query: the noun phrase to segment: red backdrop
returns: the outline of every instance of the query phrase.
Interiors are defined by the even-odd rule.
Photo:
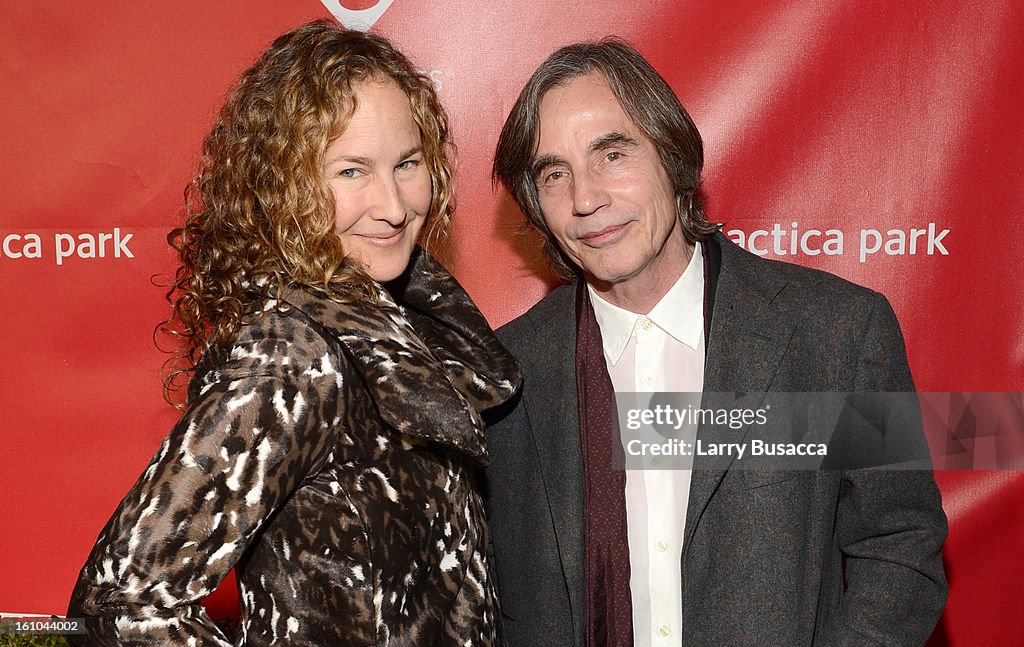
[[[887,294],[902,321],[915,377],[921,391],[1021,391],[1024,380],[1024,228],[1020,218],[1024,201],[1024,6],[1011,0],[972,3],[808,2],[777,3],[580,0],[547,1],[315,0],[140,3],[6,2],[0,9],[0,187],[0,274],[4,339],[0,403],[0,612],[62,613],[78,570],[99,530],[177,416],[160,398],[158,370],[165,357],[152,347],[151,331],[168,309],[152,279],[175,268],[163,236],[179,217],[181,191],[197,161],[200,142],[232,81],[282,30],[333,13],[349,24],[381,13],[373,28],[390,37],[433,78],[452,115],[460,156],[454,271],[495,326],[529,308],[550,286],[530,238],[517,235],[519,217],[506,195],[491,191],[490,158],[503,119],[530,72],[554,47],[615,33],[635,44],[665,76],[690,110],[706,141],[708,212],[734,237],[762,252],[834,272]],[[945,472],[937,475],[952,529],[945,553],[951,584],[950,602],[933,644],[1024,645],[1024,502],[1024,475],[1013,472]]]

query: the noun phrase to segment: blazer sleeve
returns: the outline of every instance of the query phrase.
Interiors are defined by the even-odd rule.
[[[70,602],[68,617],[85,617],[87,634],[78,638],[87,645],[131,645],[151,644],[231,645],[206,614],[199,601],[214,590],[245,551],[261,527],[305,477],[315,471],[329,453],[340,380],[331,371],[291,368],[286,361],[267,366],[219,371],[208,379],[104,528],[79,577]]]
[[[947,590],[941,551],[947,532],[947,522],[929,463],[910,469],[861,469],[846,471],[841,488],[837,521],[837,537],[846,561],[847,588],[824,645],[921,645],[928,639],[945,605]],[[878,294],[863,336],[856,380],[857,391],[877,393],[881,409],[878,425],[886,448],[909,449],[917,456],[927,451],[915,398],[908,408],[906,396],[893,395],[914,391],[903,339],[895,314],[886,299]]]

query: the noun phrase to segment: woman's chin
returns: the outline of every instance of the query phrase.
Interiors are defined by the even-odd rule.
[[[367,274],[375,281],[379,283],[386,283],[395,280],[404,273],[409,264],[412,249],[407,250],[395,250],[386,254],[376,254],[369,262],[364,264]]]

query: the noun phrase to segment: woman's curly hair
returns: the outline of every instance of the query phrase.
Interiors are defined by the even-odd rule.
[[[348,30],[326,19],[301,26],[279,37],[251,68],[243,73],[221,109],[213,129],[205,139],[199,169],[185,191],[185,224],[167,236],[181,260],[167,296],[173,312],[157,329],[179,339],[179,348],[167,365],[163,381],[166,400],[192,373],[205,352],[226,347],[240,327],[258,317],[270,296],[286,284],[308,286],[341,303],[376,297],[372,281],[358,264],[348,259],[334,230],[334,200],[320,169],[327,145],[343,131],[355,107],[355,86],[364,80],[391,79],[408,95],[413,117],[420,130],[425,161],[432,179],[432,205],[420,242],[443,255],[454,204],[448,118],[429,79],[385,39],[377,35]]]

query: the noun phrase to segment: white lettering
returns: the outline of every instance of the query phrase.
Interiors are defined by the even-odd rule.
[[[725,233],[738,245],[759,256],[767,256],[770,252],[780,256],[802,254],[809,256],[826,255],[842,255],[844,246],[843,232],[836,229],[830,229],[823,232],[817,229],[810,229],[801,233],[798,222],[793,221],[788,232],[777,223],[773,224],[771,230],[757,229],[747,234],[741,230],[734,229]],[[761,240],[767,238],[766,245]]]
[[[9,234],[3,238],[2,247],[2,256],[14,259],[23,258],[37,258],[41,257],[41,248],[40,239],[37,234],[29,233],[23,236],[18,234]],[[24,244],[14,245],[20,242]]]
[[[72,255],[75,249],[74,239],[70,234],[62,233],[55,234],[56,264],[61,266],[64,259]]]
[[[928,254],[931,255],[935,252],[936,248],[941,255],[948,255],[948,251],[942,243],[942,239],[951,231],[948,229],[944,229],[937,237],[935,234],[935,223],[929,223],[928,228]]]
[[[874,229],[862,229],[860,239],[860,254],[859,259],[861,263],[865,262],[867,255],[876,253],[881,249],[882,243],[882,236],[880,232]],[[874,238],[874,242],[869,245],[867,241],[869,236]]]
[[[696,454],[702,456],[715,456],[736,455],[737,459],[742,459],[746,450],[746,446],[740,443],[709,443],[705,444],[702,440],[698,439],[696,445]]]
[[[100,233],[96,234],[86,233],[78,234],[77,239],[68,233],[56,233],[54,239],[57,265],[62,265],[65,259],[74,256],[85,259],[104,258],[111,256],[118,258],[135,258],[128,245],[134,236],[130,233],[122,234],[120,228],[115,227],[112,233]]]

